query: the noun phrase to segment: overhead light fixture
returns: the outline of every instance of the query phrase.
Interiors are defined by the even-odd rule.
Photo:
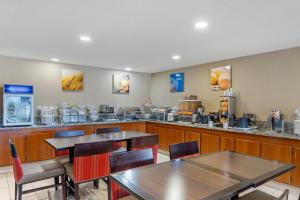
[[[126,71],[130,71],[133,70],[129,67],[126,67],[125,69]]]
[[[91,37],[84,35],[82,36],[80,36],[80,40],[84,42],[90,42],[91,41]]]
[[[195,27],[196,29],[200,29],[200,30],[204,29],[208,27],[208,23],[205,21],[200,21],[195,23]]]
[[[181,59],[181,56],[179,55],[173,55],[172,58],[173,60],[177,60]]]
[[[59,62],[60,60],[56,58],[52,58],[51,61],[54,62]]]

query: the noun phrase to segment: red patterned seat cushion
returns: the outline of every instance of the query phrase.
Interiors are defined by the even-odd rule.
[[[157,162],[158,146],[159,145],[155,145],[153,146],[138,147],[134,147],[131,149],[129,150],[139,150],[151,148],[153,152],[154,163],[156,164]]]
[[[13,158],[12,163],[13,161],[13,168],[15,181],[18,183],[21,179],[23,176],[23,171],[20,159],[18,158],[20,157],[15,157],[17,158]]]
[[[88,156],[74,157],[74,172],[73,170],[74,176],[74,181],[77,182],[81,182],[91,180],[105,178],[103,177],[109,176],[110,172],[109,163],[109,153],[104,153],[106,154],[102,154],[92,155]]]
[[[59,150],[55,151],[55,156],[58,157],[65,156],[69,155],[69,149],[64,149],[66,150]]]
[[[120,187],[117,183],[112,180],[111,183],[111,192],[112,192],[111,196],[111,200],[119,200],[117,199],[122,198],[130,195],[130,194]]]

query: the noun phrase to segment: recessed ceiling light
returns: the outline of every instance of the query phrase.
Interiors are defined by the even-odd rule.
[[[195,23],[195,28],[198,29],[204,29],[208,27],[208,23],[205,21],[200,21]]]
[[[179,55],[173,55],[172,58],[173,60],[177,60],[181,59],[181,56]]]
[[[90,42],[91,41],[91,37],[84,35],[82,36],[80,36],[80,40],[86,42]]]
[[[126,71],[130,71],[133,70],[129,67],[126,67],[125,69]]]
[[[56,58],[52,58],[51,61],[54,62],[59,62],[60,60]]]

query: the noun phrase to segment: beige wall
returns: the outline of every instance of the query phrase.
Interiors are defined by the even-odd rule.
[[[0,56],[0,83],[1,87],[4,83],[13,84],[28,84],[34,86],[35,96],[35,106],[40,105],[55,105],[62,102],[65,102],[73,104],[78,103],[90,105],[111,104],[117,106],[130,105],[141,106],[150,96],[150,84],[151,78],[149,74],[135,73],[129,73],[131,81],[130,95],[112,94],[112,75],[115,73],[123,73],[118,71],[87,67],[81,67],[74,65],[60,64],[48,62],[44,62]],[[61,69],[63,68],[80,69],[84,71],[84,90],[80,92],[64,92],[61,88]]]
[[[184,94],[196,94],[203,102],[208,111],[215,111],[218,109],[219,97],[223,93],[210,90],[210,68],[225,65],[231,65],[233,78],[232,83],[234,91],[237,97],[237,110],[238,114],[246,112],[253,112],[257,114],[259,120],[266,120],[268,113],[274,108],[281,109],[285,114],[288,121],[294,120],[294,112],[295,108],[300,107],[300,48],[295,48],[263,54],[239,58],[180,69],[172,72],[185,72],[185,93],[169,93],[169,75],[172,71],[152,74],[151,81],[151,94],[152,102],[157,105],[168,106],[178,106],[177,100],[182,98]]]

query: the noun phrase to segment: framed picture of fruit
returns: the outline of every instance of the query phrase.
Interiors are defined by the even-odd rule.
[[[130,84],[130,76],[127,74],[114,74],[113,77],[113,93],[116,94],[129,94]]]
[[[65,91],[79,91],[83,90],[83,71],[78,70],[66,69],[62,69],[62,90]]]
[[[218,67],[214,68],[211,69],[211,87],[213,91],[226,90],[230,88],[231,88],[232,84],[231,83],[231,66],[227,65],[229,66]]]

